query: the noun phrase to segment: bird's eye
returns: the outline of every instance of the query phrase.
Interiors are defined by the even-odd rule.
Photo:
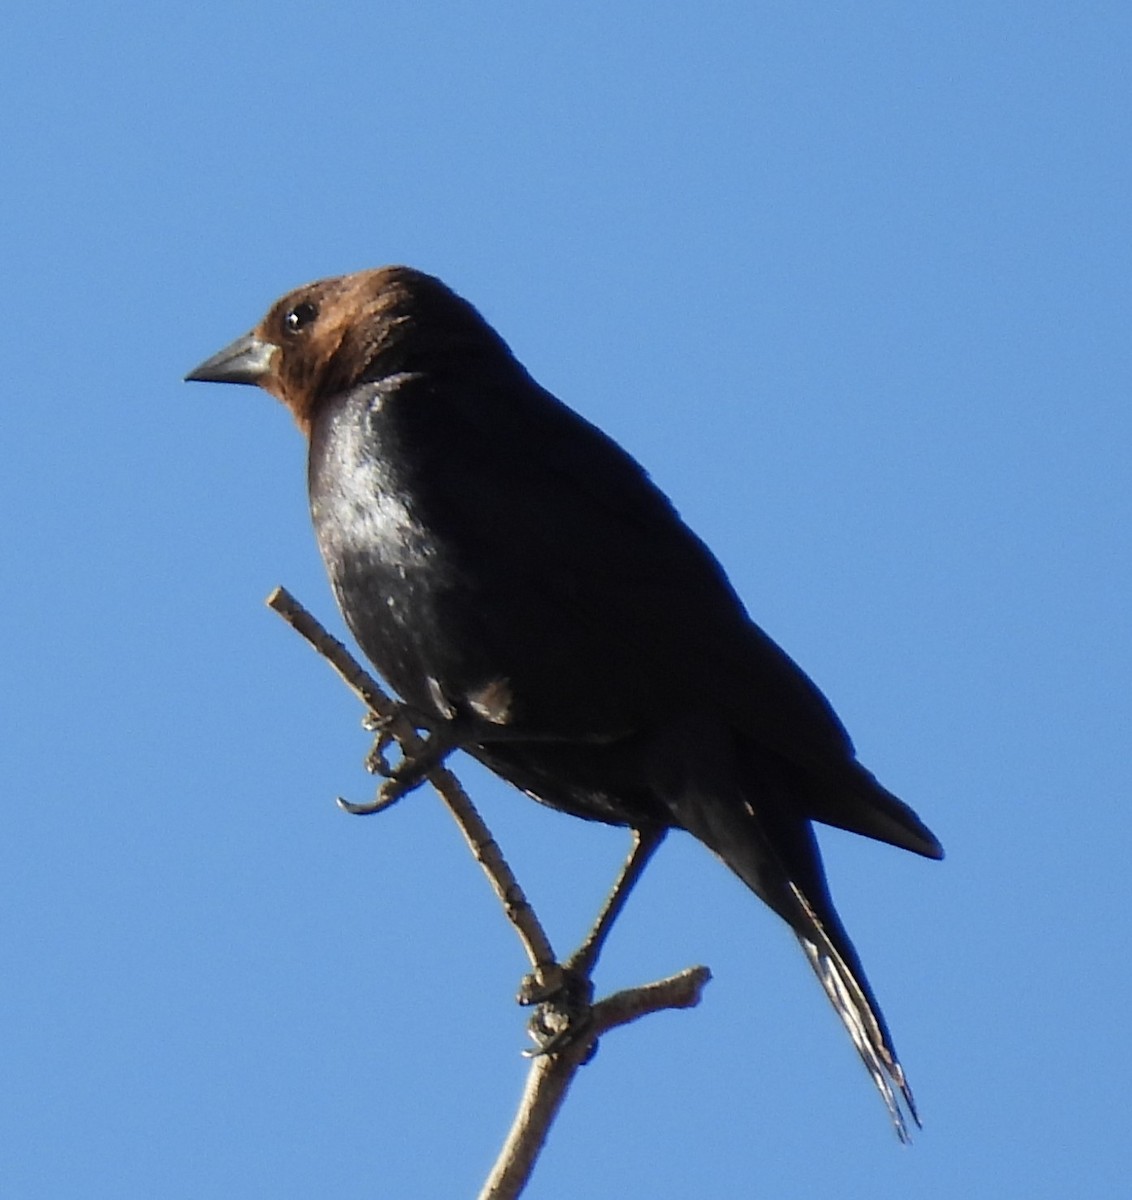
[[[284,323],[288,332],[297,333],[316,319],[318,312],[317,306],[309,301],[300,303],[288,312],[284,318]]]

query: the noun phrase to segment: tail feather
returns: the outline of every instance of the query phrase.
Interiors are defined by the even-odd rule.
[[[900,1140],[905,1143],[911,1140],[906,1116],[920,1128],[921,1123],[912,1093],[881,1018],[870,996],[830,939],[805,896],[794,883],[789,885],[796,901],[806,914],[811,928],[808,934],[795,932],[808,960],[882,1098]]]
[[[838,916],[826,883],[820,854],[810,821],[798,809],[794,777],[779,763],[741,745],[737,758],[734,745],[707,730],[697,731],[698,755],[684,760],[682,772],[671,772],[671,760],[658,759],[670,772],[656,777],[655,785],[677,823],[712,849],[742,880],[790,926],[882,1098],[900,1140],[909,1141],[909,1124],[920,1125],[915,1103],[884,1020],[854,948]]]

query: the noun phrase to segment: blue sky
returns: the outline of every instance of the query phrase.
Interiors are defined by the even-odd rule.
[[[927,1125],[909,1150],[895,1143],[882,1109],[787,931],[691,839],[670,838],[617,929],[598,979],[609,990],[704,961],[716,975],[698,1011],[658,1016],[609,1038],[578,1081],[527,1196],[1000,1197],[1124,1196],[1131,1165],[1128,1100],[1130,689],[1130,63],[1132,15],[1126,4],[520,3],[66,5],[45,0],[0,15],[4,200],[3,596],[0,889],[0,1194],[7,1198],[472,1196],[505,1132],[522,1080],[523,1017],[510,1002],[523,957],[438,801],[425,792],[368,822],[335,811],[333,795],[366,796],[357,705],[261,601],[280,582],[340,629],[307,523],[302,442],[279,406],[252,390],[184,386],[182,373],[253,323],[276,296],[309,278],[400,261],[438,273],[482,308],[537,378],[636,453],[722,559],[755,617],[822,685],[851,729],[863,760],[934,827],[950,856],[938,865],[829,830],[822,837],[835,896],[889,1017]],[[543,811],[465,762],[461,772],[562,949],[582,934],[624,850],[626,835]]]

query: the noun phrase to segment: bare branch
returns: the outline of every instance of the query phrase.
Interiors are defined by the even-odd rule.
[[[428,773],[427,779],[440,795],[454,818],[472,853],[485,872],[523,946],[536,975],[541,976],[552,971],[556,964],[554,952],[544,930],[491,833],[455,776],[444,767],[435,767]],[[341,678],[369,709],[383,721],[408,758],[420,753],[425,744],[399,706],[355,659],[344,645],[336,639],[284,588],[278,586],[267,599],[267,604],[329,661]]]

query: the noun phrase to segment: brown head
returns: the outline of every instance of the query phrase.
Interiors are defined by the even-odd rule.
[[[309,433],[312,418],[321,400],[365,382],[420,368],[436,375],[449,365],[466,367],[475,358],[511,358],[508,348],[475,309],[436,278],[407,267],[390,266],[317,281],[294,290],[276,302],[259,325],[190,372],[185,380],[256,384],[280,399],[291,411],[304,433]]]

